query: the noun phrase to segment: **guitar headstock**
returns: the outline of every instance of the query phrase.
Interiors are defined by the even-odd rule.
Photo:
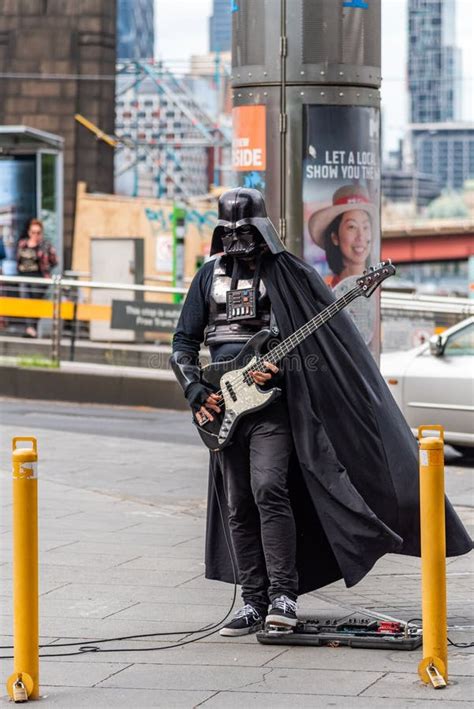
[[[361,287],[364,296],[370,297],[383,281],[396,273],[396,269],[389,258],[388,260],[380,263],[376,267],[371,266],[367,272],[366,270],[361,277],[357,279],[357,285]]]

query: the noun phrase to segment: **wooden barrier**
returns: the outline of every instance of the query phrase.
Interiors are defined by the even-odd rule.
[[[53,302],[48,300],[19,298],[11,297],[0,297],[0,316],[8,317],[29,318],[53,318]],[[111,306],[94,304],[80,303],[77,306],[76,319],[80,321],[103,321],[110,322],[112,309]],[[74,303],[70,301],[63,301],[61,304],[61,320],[73,320]]]

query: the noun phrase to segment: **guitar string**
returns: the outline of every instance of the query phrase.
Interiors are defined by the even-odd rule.
[[[356,287],[326,308],[315,316],[269,352],[265,358],[259,356],[253,366],[248,366],[242,370],[242,380],[232,389],[236,392],[248,386],[244,377],[252,371],[264,372],[266,368],[263,362],[268,361],[272,363],[276,363],[321,326],[344,308],[353,300],[363,294],[364,292],[360,286]],[[222,389],[215,393],[222,398]],[[278,354],[275,360],[275,354]]]
[[[326,313],[324,311],[316,316],[281,343],[267,353],[267,356],[263,355],[256,359],[259,366],[266,361],[271,363],[275,363],[282,359],[287,354],[305,339],[312,334],[353,300],[357,297],[362,294],[360,287],[358,286],[333,304],[328,308]],[[334,312],[330,312],[332,308],[337,305],[338,307],[334,308]],[[254,371],[253,367],[250,371]]]
[[[253,366],[247,366],[242,372],[242,381],[237,384],[234,388],[234,392],[244,389],[248,385],[244,377],[252,371],[264,372],[266,368],[264,361],[275,363],[281,359],[317,329],[339,312],[349,303],[361,294],[361,288],[357,286],[302,326],[294,333],[287,338],[272,350],[264,357],[258,357]],[[222,390],[216,393],[222,396]]]
[[[368,295],[361,285],[357,285],[343,296],[314,317],[272,350],[264,357],[257,358],[257,365],[264,365],[264,370],[248,367],[243,372],[244,376],[251,371],[265,371],[265,361],[272,362],[276,353],[276,358],[273,363],[277,362],[308,336],[317,330],[319,327],[330,319],[353,300],[363,294]],[[371,274],[374,278],[380,269],[383,273],[392,262],[384,262]],[[376,285],[377,288],[384,279],[383,277]]]
[[[257,367],[253,366],[251,367],[247,366],[243,371],[242,381],[237,384],[234,388],[234,393],[249,385],[244,378],[249,372],[254,371],[264,372],[266,368],[264,361],[271,361],[277,351],[281,348],[282,354],[279,353],[275,362],[277,362],[295,347],[299,344],[308,336],[313,333],[322,325],[339,312],[353,300],[363,294],[369,295],[361,285],[358,285],[345,295],[333,303],[302,326],[294,333],[268,353],[266,357],[257,357],[256,362]],[[376,277],[380,271],[385,272],[383,271],[392,265],[390,260],[382,263],[373,271],[372,276]],[[222,399],[224,399],[222,389],[214,393]],[[376,288],[379,286],[384,278],[383,278],[376,284]],[[293,338],[297,338],[295,342],[292,342]],[[307,328],[308,332],[304,332]],[[263,369],[259,368],[263,365]]]

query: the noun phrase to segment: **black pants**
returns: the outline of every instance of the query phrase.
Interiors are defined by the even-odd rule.
[[[31,299],[43,299],[47,292],[49,286],[41,283],[35,284],[27,283],[23,285],[23,297]],[[25,327],[34,327],[36,330],[39,318],[32,318],[26,319],[25,317]]]
[[[267,408],[243,418],[239,423],[232,444],[219,454],[228,504],[230,529],[237,562],[244,603],[250,603],[265,615],[269,601],[283,593],[296,600],[298,584],[296,565],[296,537],[295,524],[288,492],[288,463],[293,446],[286,404],[280,399]]]

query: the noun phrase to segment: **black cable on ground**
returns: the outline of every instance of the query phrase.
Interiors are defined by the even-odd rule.
[[[448,637],[447,640],[448,644],[455,647],[462,648],[467,648],[474,647],[474,642],[463,642],[457,643],[453,641]],[[418,618],[413,618],[405,622],[407,626],[413,622],[417,622],[422,623],[422,619]],[[421,625],[419,629],[423,629]]]
[[[214,634],[227,619],[231,613],[235,604],[237,593],[237,575],[234,558],[228,538],[213,470],[212,475],[213,487],[217,502],[226,545],[231,562],[234,582],[233,596],[231,605],[225,616],[215,624],[205,626],[197,630],[185,631],[177,631],[150,633],[107,638],[90,641],[84,645],[80,644],[84,641],[61,643],[50,645],[39,645],[40,648],[74,647],[79,645],[79,651],[68,653],[51,653],[39,655],[39,658],[76,656],[91,653],[142,652],[172,649],[190,644],[206,638]],[[167,637],[175,635],[199,635],[200,637],[191,638],[168,645],[143,648],[123,648],[105,649],[97,646],[104,643],[163,636]],[[474,646],[474,642],[466,643],[456,643],[448,637],[449,645],[460,648],[469,648]],[[403,621],[407,628],[412,623],[416,622],[423,623],[421,618],[413,618],[407,621]],[[0,659],[14,659],[14,656],[0,656]],[[13,649],[13,646],[0,646],[0,649]]]
[[[235,604],[237,593],[237,573],[234,558],[228,538],[222,510],[215,480],[214,471],[212,471],[212,477],[214,492],[217,502],[226,545],[231,562],[234,582],[234,588],[231,606],[224,617],[216,623],[208,625],[196,630],[163,632],[141,634],[92,640],[82,646],[83,641],[61,643],[50,645],[40,645],[39,648],[48,648],[80,646],[78,651],[69,653],[51,653],[38,655],[40,658],[78,656],[88,653],[131,652],[141,652],[172,649],[196,642],[212,635],[219,629],[232,612]],[[125,648],[105,649],[97,646],[101,643],[161,636],[182,635],[186,636],[200,634],[200,637],[183,640],[169,645],[144,648]],[[0,659],[14,659],[14,656],[0,656]],[[13,646],[0,646],[0,649],[13,649]]]
[[[448,644],[455,647],[460,648],[467,648],[474,647],[474,642],[464,643],[457,643],[453,641],[448,637]]]

